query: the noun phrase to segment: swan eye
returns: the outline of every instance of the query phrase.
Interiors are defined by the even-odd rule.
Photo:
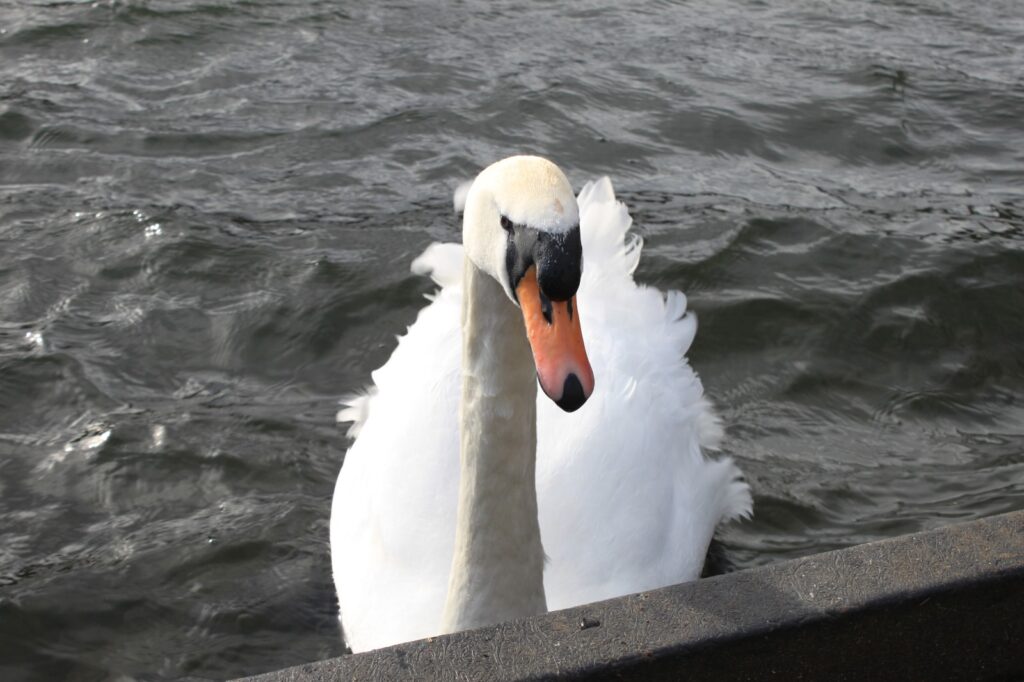
[[[507,232],[511,233],[513,230],[513,226],[514,226],[512,222],[509,218],[505,216],[501,216],[500,222],[503,229]]]

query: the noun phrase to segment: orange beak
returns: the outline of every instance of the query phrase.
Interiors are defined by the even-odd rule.
[[[575,296],[567,301],[551,301],[540,290],[537,279],[535,266],[531,266],[516,287],[516,294],[522,310],[528,338],[534,357],[539,382],[543,392],[565,411],[572,412],[581,407],[594,391],[594,375],[587,356],[580,325]]]

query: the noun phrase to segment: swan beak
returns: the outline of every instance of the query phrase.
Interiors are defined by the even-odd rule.
[[[593,392],[594,384],[594,375],[587,356],[580,325],[575,296],[566,301],[552,301],[539,288],[535,266],[530,266],[516,287],[516,295],[521,307],[528,337],[534,357],[539,382],[543,392],[565,411],[573,412],[583,405]]]

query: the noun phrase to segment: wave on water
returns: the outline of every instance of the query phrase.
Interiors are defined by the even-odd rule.
[[[341,654],[326,534],[332,492],[348,441],[334,421],[337,399],[358,389],[386,358],[432,288],[407,267],[428,243],[461,235],[449,201],[455,185],[489,162],[514,152],[537,152],[558,161],[576,185],[609,174],[646,243],[637,279],[686,292],[701,324],[689,357],[723,416],[726,452],[741,465],[755,494],[755,517],[720,533],[726,563],[743,568],[1024,507],[1024,390],[1024,91],[1020,79],[1024,18],[1017,4],[884,3],[844,0],[823,6],[717,0],[696,4],[646,2],[607,7],[468,2],[445,8],[395,4],[338,7],[330,2],[107,1],[0,4],[0,677],[13,680],[235,677]]]

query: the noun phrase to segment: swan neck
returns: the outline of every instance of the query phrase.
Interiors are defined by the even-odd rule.
[[[510,302],[502,287],[467,258],[465,264],[462,328],[463,347],[460,416],[460,454],[461,466],[455,548],[442,626],[447,633],[546,612],[543,584],[543,555],[538,518],[536,487],[536,389],[535,369],[520,310]]]

